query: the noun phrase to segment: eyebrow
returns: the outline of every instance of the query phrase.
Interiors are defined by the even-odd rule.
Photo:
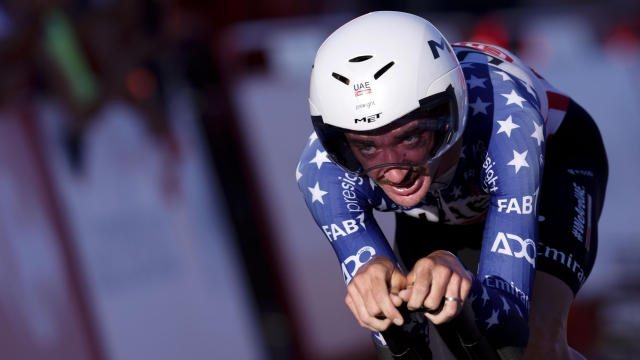
[[[417,125],[413,127],[408,129],[407,129],[400,133],[393,136],[394,141],[398,141],[403,139],[409,136],[419,134],[426,131]],[[376,142],[374,140],[362,139],[350,139],[349,142],[350,143],[357,146],[376,146]]]
[[[426,131],[417,125],[404,131],[394,136],[394,140],[401,140],[407,137],[412,135],[416,135],[422,133]]]
[[[375,146],[375,142],[373,140],[357,139],[356,139],[349,140],[350,143],[357,146]]]

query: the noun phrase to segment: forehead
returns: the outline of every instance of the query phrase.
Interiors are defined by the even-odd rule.
[[[419,128],[419,120],[403,119],[399,119],[378,129],[366,131],[359,131],[345,130],[345,134],[348,139],[365,139],[372,140],[378,138],[384,138],[388,136],[392,136]]]

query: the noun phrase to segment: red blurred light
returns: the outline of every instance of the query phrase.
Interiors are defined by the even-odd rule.
[[[492,16],[486,16],[479,19],[474,26],[471,32],[470,41],[475,42],[497,45],[508,50],[509,44],[508,30],[505,25],[499,18]]]
[[[127,75],[126,80],[128,90],[131,94],[131,95],[137,99],[142,100],[149,98],[156,92],[158,85],[155,75],[149,70],[142,68],[131,70]]]
[[[640,40],[628,24],[623,23],[617,25],[609,36],[605,40],[604,45],[605,53],[609,59],[615,62],[620,62],[624,63],[633,60],[640,52]]]

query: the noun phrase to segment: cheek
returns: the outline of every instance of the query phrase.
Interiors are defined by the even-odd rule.
[[[428,160],[431,147],[423,142],[416,145],[411,146],[411,145],[402,148],[402,157],[407,160],[418,163],[424,163]]]

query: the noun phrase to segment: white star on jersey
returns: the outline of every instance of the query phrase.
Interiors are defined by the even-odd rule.
[[[501,71],[494,71],[494,73],[496,73],[502,76],[502,80],[505,81],[513,81],[510,76],[506,73]]]
[[[301,163],[299,162],[296,169],[296,180],[299,181],[299,179],[304,175],[299,171],[299,167]]]
[[[502,298],[503,304],[503,311],[504,309],[507,313],[509,309],[510,311],[510,307],[503,296],[500,296],[501,300]]]
[[[484,288],[484,284],[482,287],[483,291],[483,293],[481,297],[484,301],[483,302],[483,307],[486,303],[486,301],[490,299],[487,292],[485,286]]]
[[[374,187],[377,186],[375,182],[372,178],[369,178],[369,181],[372,189],[376,188]]]
[[[309,141],[309,145],[310,147],[312,143],[318,138],[316,133],[314,131],[310,136],[309,138],[310,142]]]
[[[319,188],[319,184],[317,181],[314,188],[308,187],[310,188],[308,188],[312,195],[312,203],[316,201],[318,201],[324,205],[323,199],[322,197],[329,192],[323,191]]]
[[[491,103],[483,103],[479,97],[477,97],[477,99],[475,103],[469,103],[469,106],[473,108],[474,110],[473,115],[475,115],[480,112],[486,114],[487,114],[486,109],[487,106],[491,105]]]
[[[450,194],[454,196],[454,200],[457,199],[458,196],[462,196],[461,189],[461,187],[458,187],[454,186],[454,189],[452,193]]]
[[[387,209],[387,206],[385,201],[383,200],[385,199],[380,199],[383,201],[381,203],[378,207],[378,209],[379,211],[383,211]]]
[[[511,131],[516,128],[519,128],[520,126],[512,122],[512,116],[510,115],[507,120],[501,121],[502,120],[497,120],[497,121],[500,125],[500,129],[498,130],[496,134],[498,134],[502,132],[505,132],[510,139],[510,137]]]
[[[465,158],[466,160],[466,157],[464,153],[466,146],[462,146],[460,156],[460,158]]]
[[[508,163],[506,164],[515,166],[515,170],[516,174],[517,174],[521,167],[529,167],[528,163],[526,161],[526,156],[528,152],[528,150],[522,153],[519,153],[514,150],[513,151],[514,159]]]
[[[469,297],[471,303],[473,303],[477,297],[475,294],[471,293],[471,295]]]
[[[491,326],[496,325],[499,323],[499,322],[497,317],[499,313],[499,311],[497,310],[492,310],[492,315],[489,319],[485,320],[488,323],[487,328],[488,330]]]
[[[535,130],[533,134],[531,134],[531,137],[535,138],[537,140],[539,147],[541,144],[541,142],[544,142],[543,126],[538,126],[536,122],[534,121],[533,120],[534,127],[535,125]]]
[[[512,104],[516,104],[522,108],[523,108],[522,102],[527,100],[519,96],[518,96],[514,89],[510,94],[500,94],[503,96],[507,98],[508,100],[506,104],[507,105]]]
[[[319,170],[321,168],[322,164],[323,163],[332,161],[327,158],[327,153],[326,151],[322,152],[318,150],[316,150],[316,156],[308,163],[316,163]]]
[[[471,89],[475,87],[479,87],[486,88],[486,87],[483,83],[488,79],[486,78],[477,78],[473,75],[471,75],[471,78],[466,80],[467,84],[469,85],[469,89]]]

